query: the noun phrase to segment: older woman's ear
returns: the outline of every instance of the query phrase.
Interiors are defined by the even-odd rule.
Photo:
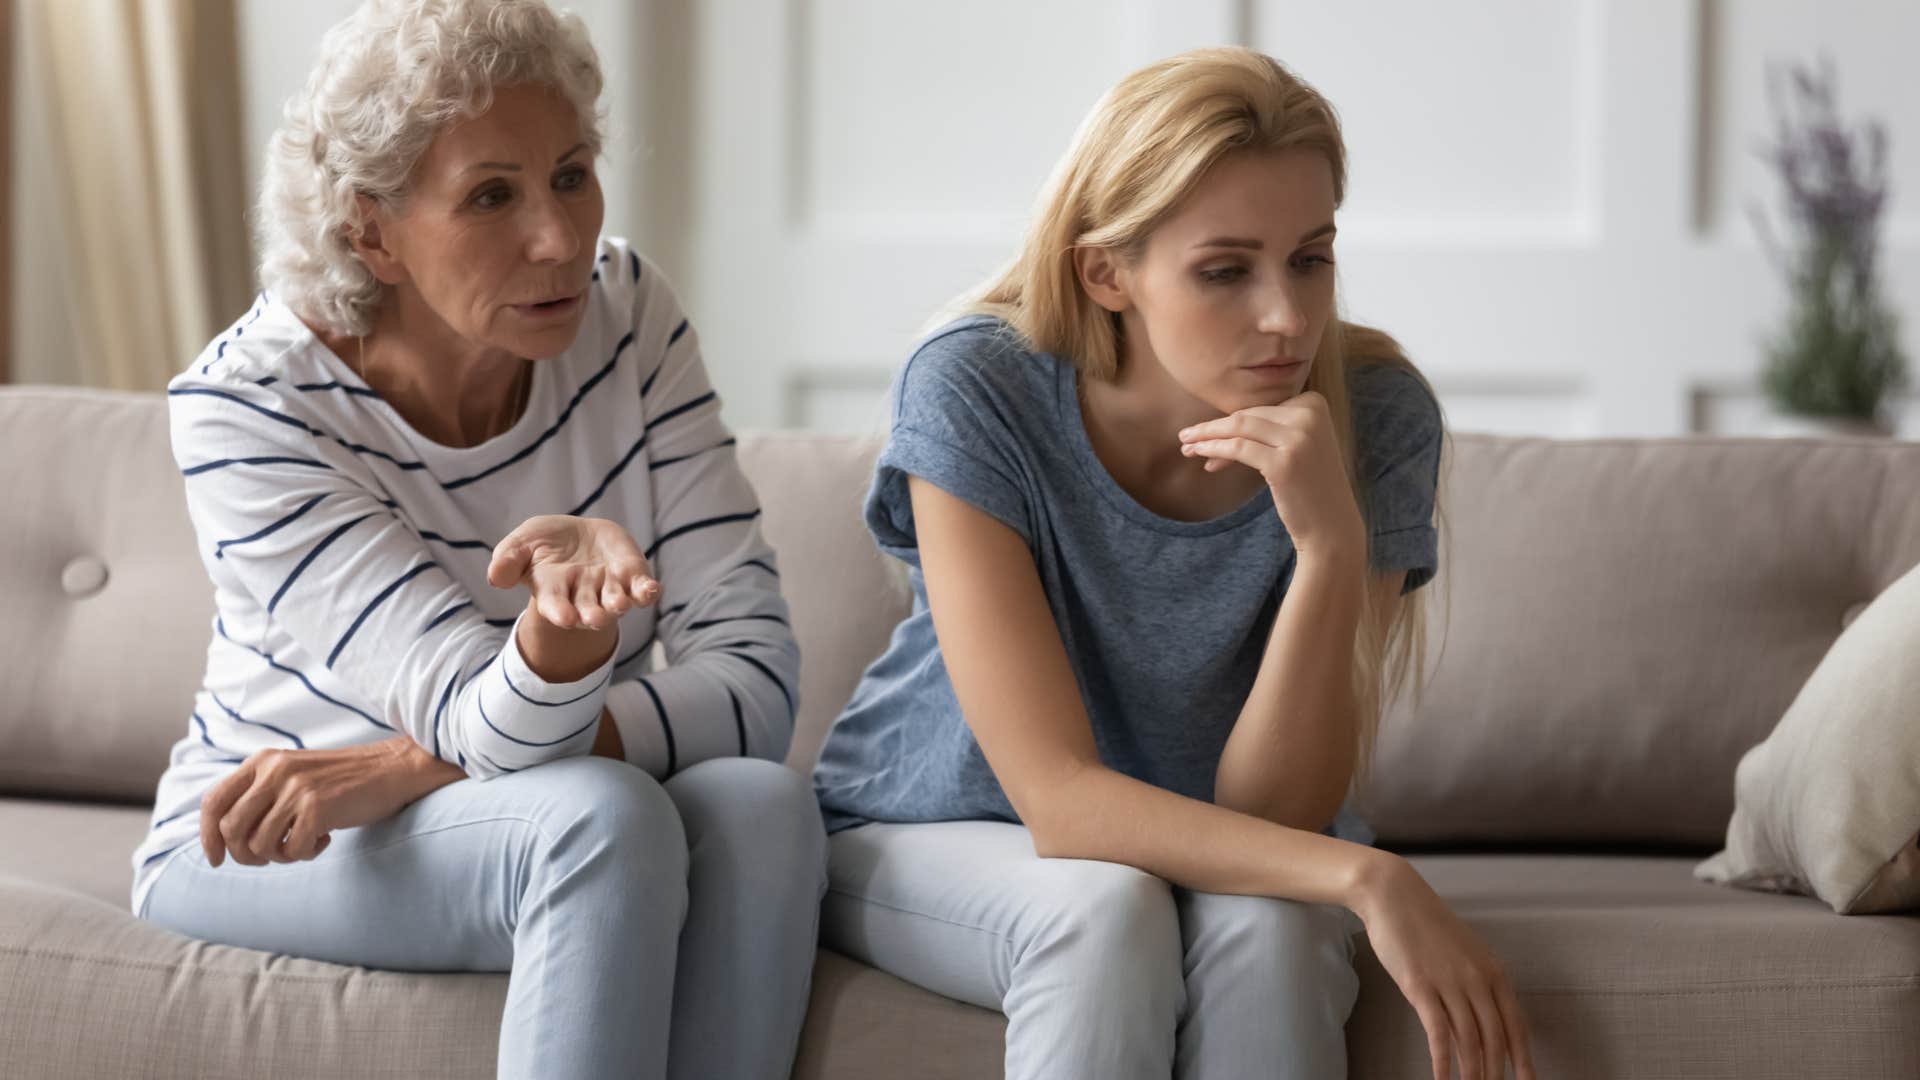
[[[403,265],[387,245],[387,238],[382,228],[383,211],[378,201],[365,194],[359,194],[355,196],[357,223],[348,227],[347,238],[349,247],[375,277],[383,284],[392,285],[404,280],[406,275]]]

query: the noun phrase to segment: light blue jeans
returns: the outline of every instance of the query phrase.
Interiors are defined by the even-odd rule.
[[[777,763],[721,758],[693,766],[662,784],[630,765],[601,758],[572,758],[487,781],[462,780],[432,792],[387,821],[338,833],[319,858],[302,863],[209,867],[197,843],[174,858],[150,891],[143,918],[198,939],[346,964],[405,971],[510,971],[497,1060],[501,1077],[787,1077],[808,1002],[824,873],[824,834],[809,784]]]
[[[935,992],[1006,1014],[1006,1080],[1093,1078],[1104,1080],[1248,1080],[1252,1078],[1337,1078],[1346,1075],[1345,1024],[1359,992],[1351,937],[1365,928],[1346,908],[1279,899],[1191,892],[1132,867],[1099,861],[1038,858],[1026,828],[1013,824],[977,821],[922,824],[868,824],[836,833],[829,841],[830,883],[822,914],[822,944]]]

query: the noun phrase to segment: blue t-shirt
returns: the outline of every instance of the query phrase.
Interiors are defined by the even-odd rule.
[[[1087,439],[1070,362],[1031,350],[999,319],[969,315],[923,341],[893,384],[891,430],[865,503],[865,519],[881,550],[908,565],[913,604],[882,655],[868,668],[825,741],[813,778],[830,831],[869,821],[1019,820],[964,720],[940,653],[927,602],[907,479],[915,474],[998,519],[1024,538],[1079,686],[1102,762],[1123,774],[1190,797],[1211,802],[1217,763],[1255,678],[1270,629],[1295,569],[1296,553],[1266,488],[1236,510],[1211,520],[1183,523],[1140,506],[1111,476]],[[1431,523],[1442,436],[1438,405],[1417,375],[1396,366],[1370,363],[1349,372],[1352,416],[1368,491],[1366,508],[1375,570],[1408,570],[1405,592],[1427,583],[1436,571],[1437,535]],[[1343,807],[1327,833],[1367,844],[1374,836],[1349,807]]]

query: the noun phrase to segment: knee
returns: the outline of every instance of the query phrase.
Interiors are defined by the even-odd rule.
[[[768,870],[781,871],[822,892],[825,886],[826,839],[816,798],[808,781],[779,763],[747,758],[722,758],[696,764],[667,781],[664,788],[674,802],[685,827],[688,846],[697,859],[707,848],[722,848],[736,860]]]
[[[1211,964],[1241,964],[1276,975],[1320,983],[1328,979],[1329,969],[1351,971],[1355,922],[1346,909],[1332,905],[1268,897],[1197,893],[1190,895],[1183,916],[1188,968]]]
[[[687,866],[687,841],[678,810],[660,784],[643,771],[625,763],[594,757],[581,757],[546,763],[493,783],[522,779],[539,785],[538,795],[526,804],[544,841],[544,859],[566,867],[601,862],[617,867],[641,886],[653,881],[672,888],[683,888]]]
[[[1102,978],[1122,980],[1131,985],[1179,984],[1181,954],[1178,916],[1169,884],[1154,875],[1129,866],[1090,860],[1044,860],[1053,875],[1037,940],[1054,949],[1082,954]]]

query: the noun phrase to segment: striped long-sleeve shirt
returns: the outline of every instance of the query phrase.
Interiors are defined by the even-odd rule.
[[[168,385],[172,445],[216,606],[204,678],[158,788],[152,830],[134,854],[133,911],[169,857],[197,842],[200,798],[253,751],[344,746],[404,735],[479,780],[589,751],[602,705],[611,711],[631,762],[660,777],[712,756],[783,757],[792,733],[799,661],[754,493],[739,467],[692,330],[661,274],[619,240],[603,239],[579,337],[565,353],[535,363],[529,405],[511,429],[474,447],[448,448],[416,433],[283,303],[266,293]],[[659,603],[622,616],[618,648],[601,668],[570,684],[547,683],[528,668],[513,635],[528,593],[490,587],[485,578],[493,546],[526,519],[543,513],[598,517],[623,524],[649,558],[663,590]],[[667,664],[654,671],[656,640]]]

